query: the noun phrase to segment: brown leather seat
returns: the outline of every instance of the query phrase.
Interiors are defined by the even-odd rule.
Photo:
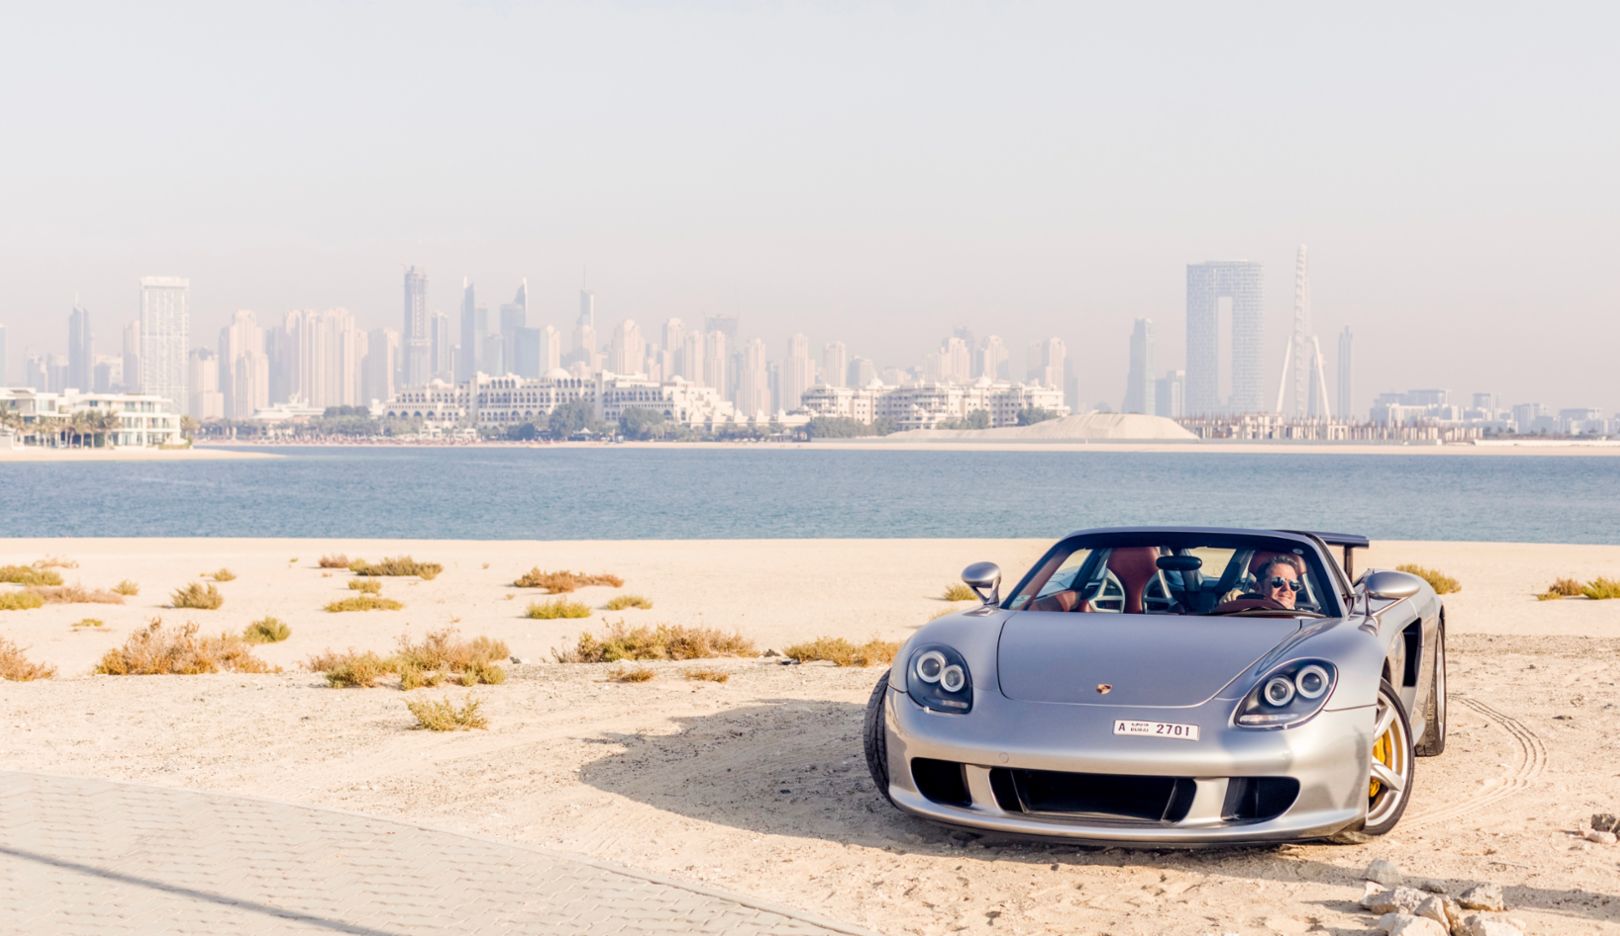
[[[1077,608],[1083,611],[1089,609],[1081,606],[1085,603],[1081,601],[1079,590],[1067,589],[1034,600],[1028,606],[1026,610],[1033,611],[1058,612],[1066,612],[1073,611]]]
[[[1155,546],[1117,548],[1112,550],[1108,560],[1108,568],[1120,582],[1124,592],[1124,613],[1144,614],[1144,597],[1146,588],[1159,574],[1157,563],[1159,551]]]
[[[1251,559],[1248,568],[1250,577],[1254,578],[1258,577],[1259,570],[1263,568],[1278,556],[1279,554],[1273,551],[1257,550]]]

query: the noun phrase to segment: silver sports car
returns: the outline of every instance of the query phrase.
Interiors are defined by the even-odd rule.
[[[1446,737],[1445,609],[1425,580],[1396,571],[1373,571],[1353,580],[1353,550],[1369,545],[1365,537],[1289,531],[1187,528],[1082,530],[1059,541],[1003,598],[994,564],[970,565],[962,577],[985,601],[981,607],[932,621],[907,641],[871,696],[864,729],[867,761],[879,790],[901,809],[942,823],[1023,835],[1156,846],[1328,839],[1353,842],[1387,832],[1398,822],[1413,791],[1414,757],[1441,754]]]

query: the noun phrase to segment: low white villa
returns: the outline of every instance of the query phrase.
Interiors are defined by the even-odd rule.
[[[71,389],[60,393],[39,391],[28,388],[0,388],[0,423],[11,435],[12,443],[51,446],[166,446],[183,444],[179,415],[165,398],[149,395],[81,392]]]

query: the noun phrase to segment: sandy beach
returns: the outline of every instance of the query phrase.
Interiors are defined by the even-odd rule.
[[[1620,577],[1620,547],[1380,542],[1361,566],[1416,561],[1456,576],[1463,591],[1447,597],[1454,703],[1447,755],[1419,763],[1413,805],[1393,835],[1363,847],[1314,845],[1187,852],[1101,850],[973,837],[906,818],[872,791],[860,754],[860,710],[880,670],[726,659],[727,684],[685,681],[681,664],[651,664],[658,677],[642,685],[608,682],[605,666],[549,663],[551,652],[609,620],[695,624],[738,630],[763,649],[822,635],[898,640],[949,605],[937,597],[967,562],[994,560],[1014,579],[1049,543],[1026,540],[515,542],[244,540],[46,540],[0,539],[0,565],[59,558],[64,579],[94,588],[134,580],[141,592],[121,605],[60,605],[0,614],[0,632],[62,671],[56,680],[0,684],[0,756],[16,769],[214,790],[393,816],[585,855],[707,883],[894,933],[1367,933],[1373,918],[1356,908],[1361,869],[1380,856],[1459,890],[1472,881],[1496,881],[1531,933],[1620,933],[1620,849],[1583,843],[1570,833],[1589,813],[1620,807],[1620,602],[1534,599],[1555,577]],[[411,730],[403,700],[444,691],[334,690],[298,664],[325,648],[390,649],[400,636],[446,627],[505,640],[519,659],[505,684],[475,688],[492,721],[487,731],[441,735]],[[256,650],[283,674],[92,678],[94,661],[154,617],[232,632],[269,613],[289,623],[291,638]],[[650,598],[651,610],[596,611],[590,620],[528,621],[521,612],[538,594],[509,583],[534,565],[622,575],[624,588],[586,588],[573,596],[597,608],[616,593]],[[446,566],[433,581],[384,579],[383,594],[405,602],[403,611],[328,615],[320,607],[348,594],[349,573],[315,566],[329,552],[376,559],[405,553]],[[223,566],[236,573],[217,612],[165,609],[171,591]],[[103,627],[73,629],[86,616],[102,619]]]

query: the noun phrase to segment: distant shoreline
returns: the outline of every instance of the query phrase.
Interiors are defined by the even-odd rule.
[[[117,447],[109,448],[56,448],[40,446],[26,446],[21,448],[0,448],[0,465],[20,463],[67,463],[165,461],[205,461],[271,459],[283,457],[268,451],[243,451],[210,446],[183,448]]]

